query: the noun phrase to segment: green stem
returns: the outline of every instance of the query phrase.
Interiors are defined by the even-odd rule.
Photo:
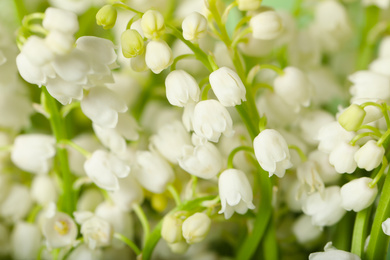
[[[272,211],[272,207],[271,203],[272,199],[272,187],[271,182],[268,176],[268,173],[261,169],[259,173],[260,177],[260,186],[261,194],[255,221],[254,226],[252,232],[248,234],[242,245],[241,245],[235,259],[242,260],[247,260],[251,259],[258,246],[262,239],[268,226],[274,224],[270,222]]]
[[[171,71],[175,70],[176,68],[176,66],[177,62],[183,59],[194,58],[196,58],[194,54],[182,54],[184,55],[180,55],[175,58],[171,66]]]
[[[264,255],[264,259],[279,259],[278,254],[278,249],[274,221],[272,218],[270,221],[271,224],[267,227],[266,233],[265,233],[262,245]]]
[[[383,176],[384,172],[388,165],[388,160],[387,162],[386,156],[384,156],[382,161],[382,165],[379,171],[375,176],[374,179],[367,185],[371,188],[374,188],[381,178]]]
[[[290,149],[293,149],[297,151],[299,155],[302,162],[308,161],[307,160],[307,158],[305,154],[298,146],[294,145],[288,145],[289,150]]]
[[[206,100],[208,99],[208,95],[210,88],[211,90],[211,86],[212,85],[208,84],[204,86],[201,92],[201,100]]]
[[[119,233],[114,233],[114,238],[115,238],[123,242],[129,246],[136,254],[137,256],[141,254],[141,250],[137,247],[135,243],[123,235]]]
[[[166,26],[170,29],[170,33],[174,36],[179,39],[189,47],[194,53],[198,60],[202,62],[210,72],[212,69],[209,63],[207,55],[198,47],[191,42],[187,40],[185,40],[181,32],[175,27],[169,24],[166,24]]]
[[[63,147],[57,146],[57,152],[56,156],[58,160],[58,164],[57,165],[59,174],[62,179],[62,186],[63,192],[61,202],[61,210],[62,210],[70,215],[72,215],[76,207],[75,196],[72,188],[73,182],[71,172],[69,166],[67,150]],[[67,134],[65,131],[65,123],[59,111],[57,104],[55,100],[47,91],[46,87],[43,86],[42,89],[45,99],[45,106],[48,110],[50,117],[50,122],[52,130],[58,144],[63,140],[67,140]]]
[[[350,142],[350,143],[353,147],[359,139],[369,136],[375,139],[379,139],[381,137],[379,136],[375,133],[371,132],[365,132],[360,134],[359,134],[354,137]]]
[[[171,194],[177,206],[181,205],[181,200],[179,195],[177,191],[171,183],[167,188],[168,190]]]
[[[62,140],[57,144],[62,145],[66,145],[71,147],[80,153],[85,157],[87,158],[91,157],[91,153],[75,143],[70,140],[64,139],[66,140]]]
[[[373,207],[369,207],[357,213],[355,220],[353,233],[352,238],[352,245],[351,252],[355,254],[360,257],[362,257],[364,246],[368,233],[368,228],[369,220],[372,208]]]
[[[143,15],[143,13],[132,8],[128,6],[127,5],[120,2],[115,2],[117,3],[113,3],[112,6],[122,8],[126,10],[128,10],[138,14]]]
[[[376,135],[380,136],[382,135],[379,129],[375,127],[368,125],[362,125],[364,126],[360,126],[359,129],[366,129],[370,130]]]
[[[386,141],[390,134],[390,128],[386,130],[386,131],[380,138],[377,142],[378,147],[379,146],[381,145]]]
[[[27,220],[27,222],[32,223],[34,223],[36,219],[36,217],[41,210],[42,210],[42,206],[40,205],[36,205],[29,214]]]
[[[145,245],[147,240],[148,240],[150,231],[150,228],[148,220],[142,208],[139,204],[134,204],[133,207],[133,209],[141,223],[144,233],[143,241],[143,245]]]
[[[262,64],[260,65],[259,66],[259,70],[265,69],[269,69],[275,71],[279,76],[283,76],[285,72],[283,71],[284,70],[275,65],[269,64]]]
[[[387,174],[382,190],[377,209],[375,215],[370,235],[370,240],[367,248],[366,255],[364,259],[371,260],[376,260],[385,259],[387,254],[388,244],[389,246],[390,237],[385,234],[382,230],[382,224],[386,219],[390,217],[390,174]]]
[[[248,146],[239,146],[232,150],[233,151],[229,154],[227,162],[227,167],[230,168],[234,168],[233,165],[233,160],[235,155],[240,151],[245,151],[249,152],[253,154],[254,152],[253,148]]]
[[[235,48],[240,41],[248,34],[252,32],[252,28],[250,27],[247,28],[243,30],[238,34],[235,36],[231,44],[231,47],[234,48]]]

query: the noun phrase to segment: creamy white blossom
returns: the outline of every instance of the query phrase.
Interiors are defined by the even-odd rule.
[[[254,39],[268,40],[273,39],[280,35],[284,28],[282,20],[278,14],[275,11],[269,10],[268,11],[264,11],[252,17],[250,21],[250,25],[252,29],[252,34]]]
[[[285,175],[285,170],[293,166],[290,160],[290,155],[287,143],[286,142],[280,133],[273,129],[266,129],[261,132],[258,135],[253,141],[253,145],[256,157],[260,165],[264,170],[269,172],[269,176],[272,176],[274,174],[281,178]]]
[[[85,161],[84,166],[85,171],[89,178],[99,187],[110,191],[114,191],[119,189],[119,185],[118,178],[123,178],[127,176],[130,171],[130,167],[123,161],[113,154],[102,150],[97,150]]]
[[[145,62],[147,66],[147,67],[151,69],[153,73],[158,74],[165,69],[170,66],[173,62],[173,54],[171,49],[167,43],[165,41],[161,40],[153,40],[148,43],[146,47],[145,56]]]
[[[202,241],[207,235],[210,229],[211,224],[211,220],[209,216],[207,214],[200,212],[196,212],[196,213],[190,216],[186,219],[184,221],[182,225],[182,230],[183,236],[188,244],[198,243]]]
[[[384,147],[382,145],[378,145],[376,141],[372,140],[369,140],[355,153],[354,158],[356,162],[358,167],[364,169],[368,171],[370,171],[377,167],[381,164],[385,151]]]
[[[324,252],[320,252],[312,253],[309,256],[309,260],[317,260],[336,259],[354,260],[358,260],[362,259],[358,256],[352,253],[345,251],[336,249],[336,248],[332,246],[332,242],[328,242],[325,246],[324,248]]]
[[[15,139],[13,147],[11,153],[11,159],[14,164],[23,170],[33,173],[38,174],[45,174],[49,171],[51,166],[52,160],[56,152],[55,145],[55,140],[52,136],[40,134],[26,134],[24,135],[20,135]]]
[[[224,213],[225,218],[228,219],[232,216],[234,212],[241,214],[245,214],[248,209],[254,209],[255,207],[252,202],[253,198],[252,189],[250,184],[244,172],[234,169],[226,169],[219,177],[218,185],[219,189],[219,194],[221,202],[221,210],[218,212],[219,214]]]
[[[196,134],[209,140],[213,142],[218,142],[220,136],[223,134],[226,136],[230,136],[234,134],[232,127],[233,123],[230,115],[226,108],[219,102],[215,100],[205,100],[200,102],[195,105],[192,123],[194,130]]]
[[[354,146],[349,144],[349,143],[342,142],[336,146],[332,151],[329,156],[329,161],[335,168],[338,173],[353,173],[358,165],[354,159],[355,153],[359,150],[359,146],[355,145]]]
[[[69,11],[63,10],[56,8],[55,8],[50,7],[46,9],[44,18],[42,24],[44,28],[50,31],[52,30],[56,30],[65,33],[69,34],[73,34],[78,31],[79,27],[78,21],[77,19],[77,15]]]
[[[169,102],[173,105],[177,106],[182,107],[186,106],[189,102],[198,102],[200,95],[200,90],[198,85],[196,81],[190,74],[183,70],[174,70],[168,74],[165,80],[166,91],[166,95]]]
[[[158,39],[164,32],[165,28],[163,15],[159,12],[155,10],[147,10],[143,15],[141,21],[141,25],[144,36],[149,39]]]
[[[246,90],[244,85],[237,73],[227,67],[222,67],[217,70],[212,72],[209,77],[210,84],[214,92],[221,104],[227,107],[233,106],[241,104],[242,101],[246,101]]]
[[[343,185],[340,190],[342,203],[343,208],[350,211],[351,210],[358,212],[370,206],[374,201],[378,192],[378,186],[370,187],[369,185],[373,180],[367,177],[360,177],[362,178],[355,179]]]

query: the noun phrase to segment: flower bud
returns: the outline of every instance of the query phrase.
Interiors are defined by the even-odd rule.
[[[361,178],[355,179],[347,183],[342,186],[340,191],[341,195],[341,201],[342,207],[348,210],[352,210],[358,212],[368,207],[372,204],[375,199],[378,192],[378,188],[376,184],[373,188],[369,187],[369,183],[373,180],[367,177],[363,177]]]
[[[191,244],[200,242],[205,238],[209,231],[210,230],[211,222],[210,218],[204,213],[197,212],[191,216],[186,219],[183,223],[182,228],[183,236],[188,244]]]
[[[181,242],[175,243],[169,243],[168,245],[172,252],[176,254],[184,254],[187,250],[189,246],[186,242],[182,241]]]
[[[182,24],[183,34],[184,39],[191,41],[197,40],[206,36],[207,32],[207,21],[205,17],[199,13],[197,12],[193,12],[184,19]]]
[[[141,22],[141,26],[144,34],[146,38],[155,40],[159,38],[163,34],[165,30],[164,19],[163,15],[159,12],[154,10],[147,10],[142,17]]]
[[[221,104],[227,107],[233,106],[241,104],[241,101],[246,101],[246,90],[244,85],[240,78],[236,72],[226,67],[223,67],[211,73],[209,77],[210,84],[214,92]]]
[[[368,171],[370,171],[379,166],[382,161],[383,157],[385,153],[385,150],[382,145],[377,145],[376,141],[372,140],[370,140],[365,144],[355,153],[354,158],[356,162],[358,167],[364,169]]]
[[[238,3],[238,9],[241,11],[253,11],[259,8],[261,4],[262,0],[239,0],[235,1]]]
[[[357,131],[362,124],[363,121],[366,114],[365,110],[358,105],[354,104],[352,104],[339,116],[338,121],[343,128],[348,131]]]
[[[132,58],[137,56],[143,53],[144,51],[144,41],[142,37],[139,33],[139,32],[133,29],[129,29],[125,31],[124,31],[121,36],[121,42],[122,52],[125,58]]]
[[[166,95],[169,103],[175,106],[184,107],[187,103],[192,102],[199,102],[200,91],[199,87],[195,79],[189,74],[183,70],[175,70],[170,72],[166,78],[165,82],[166,90]]]
[[[302,214],[294,223],[292,227],[292,231],[297,239],[298,242],[303,245],[307,244],[317,239],[321,236],[322,232],[321,228],[312,224],[310,220],[310,216],[309,216]]]
[[[163,220],[162,226],[161,233],[162,238],[168,243],[170,244],[177,243],[183,240],[182,233],[182,228],[183,220],[179,217],[173,214],[168,214],[170,215],[165,216]]]
[[[309,260],[316,260],[333,259],[337,259],[354,260],[358,260],[362,259],[358,256],[352,253],[341,250],[339,250],[332,246],[332,242],[328,242],[325,246],[324,251],[326,252],[319,252],[311,253],[309,256]]]
[[[145,58],[145,62],[148,68],[150,68],[155,74],[159,74],[160,72],[168,67],[172,64],[173,60],[173,54],[171,49],[165,41],[161,40],[157,41],[151,41],[147,44],[146,49]]]
[[[105,5],[97,12],[96,17],[96,23],[99,25],[103,26],[104,29],[109,29],[113,28],[116,22],[117,16],[117,12],[116,8],[111,5]]]
[[[251,27],[253,31],[252,36],[253,34],[253,38],[263,40],[270,40],[275,38],[280,35],[283,30],[284,29],[282,20],[278,14],[274,11],[265,11],[258,14],[251,18],[250,23],[250,27]]]

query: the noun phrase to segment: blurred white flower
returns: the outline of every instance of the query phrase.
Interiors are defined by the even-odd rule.
[[[321,252],[311,253],[309,256],[309,260],[317,260],[336,259],[354,260],[358,260],[362,259],[358,256],[352,253],[345,251],[336,249],[336,248],[332,246],[332,242],[329,242],[325,245],[324,250],[326,252]]]
[[[14,164],[21,169],[32,173],[39,174],[45,174],[49,171],[51,166],[52,160],[56,152],[55,145],[55,141],[54,137],[48,135],[38,134],[27,134],[23,135],[20,135],[15,138],[14,144],[11,153],[11,159]]]
[[[78,31],[79,27],[77,16],[77,15],[69,11],[63,10],[56,8],[50,7],[48,8],[47,8],[45,12],[45,16],[42,23],[43,27],[49,31],[54,30],[69,34],[73,34]]]
[[[85,171],[89,178],[99,187],[110,191],[114,191],[119,189],[119,185],[118,178],[123,178],[129,175],[130,169],[128,165],[113,154],[102,150],[97,150],[85,161],[84,166]]]
[[[13,259],[31,259],[31,257],[35,258],[38,254],[38,252],[41,246],[41,233],[37,224],[21,221],[16,223],[13,229],[11,236],[11,252]]]
[[[88,246],[92,250],[102,247],[110,245],[112,240],[113,230],[109,222],[97,216],[90,212],[86,211],[79,212],[73,212],[74,216],[77,223],[81,225],[80,232],[83,235],[84,241]]]
[[[252,17],[250,21],[250,26],[252,29],[252,34],[254,39],[268,40],[273,39],[280,35],[284,29],[283,22],[279,15],[275,11],[269,10],[268,11],[264,11]]]
[[[26,186],[19,184],[13,184],[8,193],[6,198],[5,198],[0,206],[0,215],[5,219],[9,221],[15,222],[21,220],[26,217],[29,212],[31,208],[33,203],[30,195],[29,190]]]

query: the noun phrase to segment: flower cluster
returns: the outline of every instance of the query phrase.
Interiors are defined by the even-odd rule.
[[[285,1],[237,0],[173,1],[115,1],[63,0],[35,1],[19,0],[8,6],[19,15],[19,23],[0,17],[0,232],[0,259],[174,259],[179,254],[184,259],[370,259],[385,259],[390,239],[390,177],[388,171],[390,136],[390,71],[389,0],[372,1],[336,0],[296,0],[293,5]]]

